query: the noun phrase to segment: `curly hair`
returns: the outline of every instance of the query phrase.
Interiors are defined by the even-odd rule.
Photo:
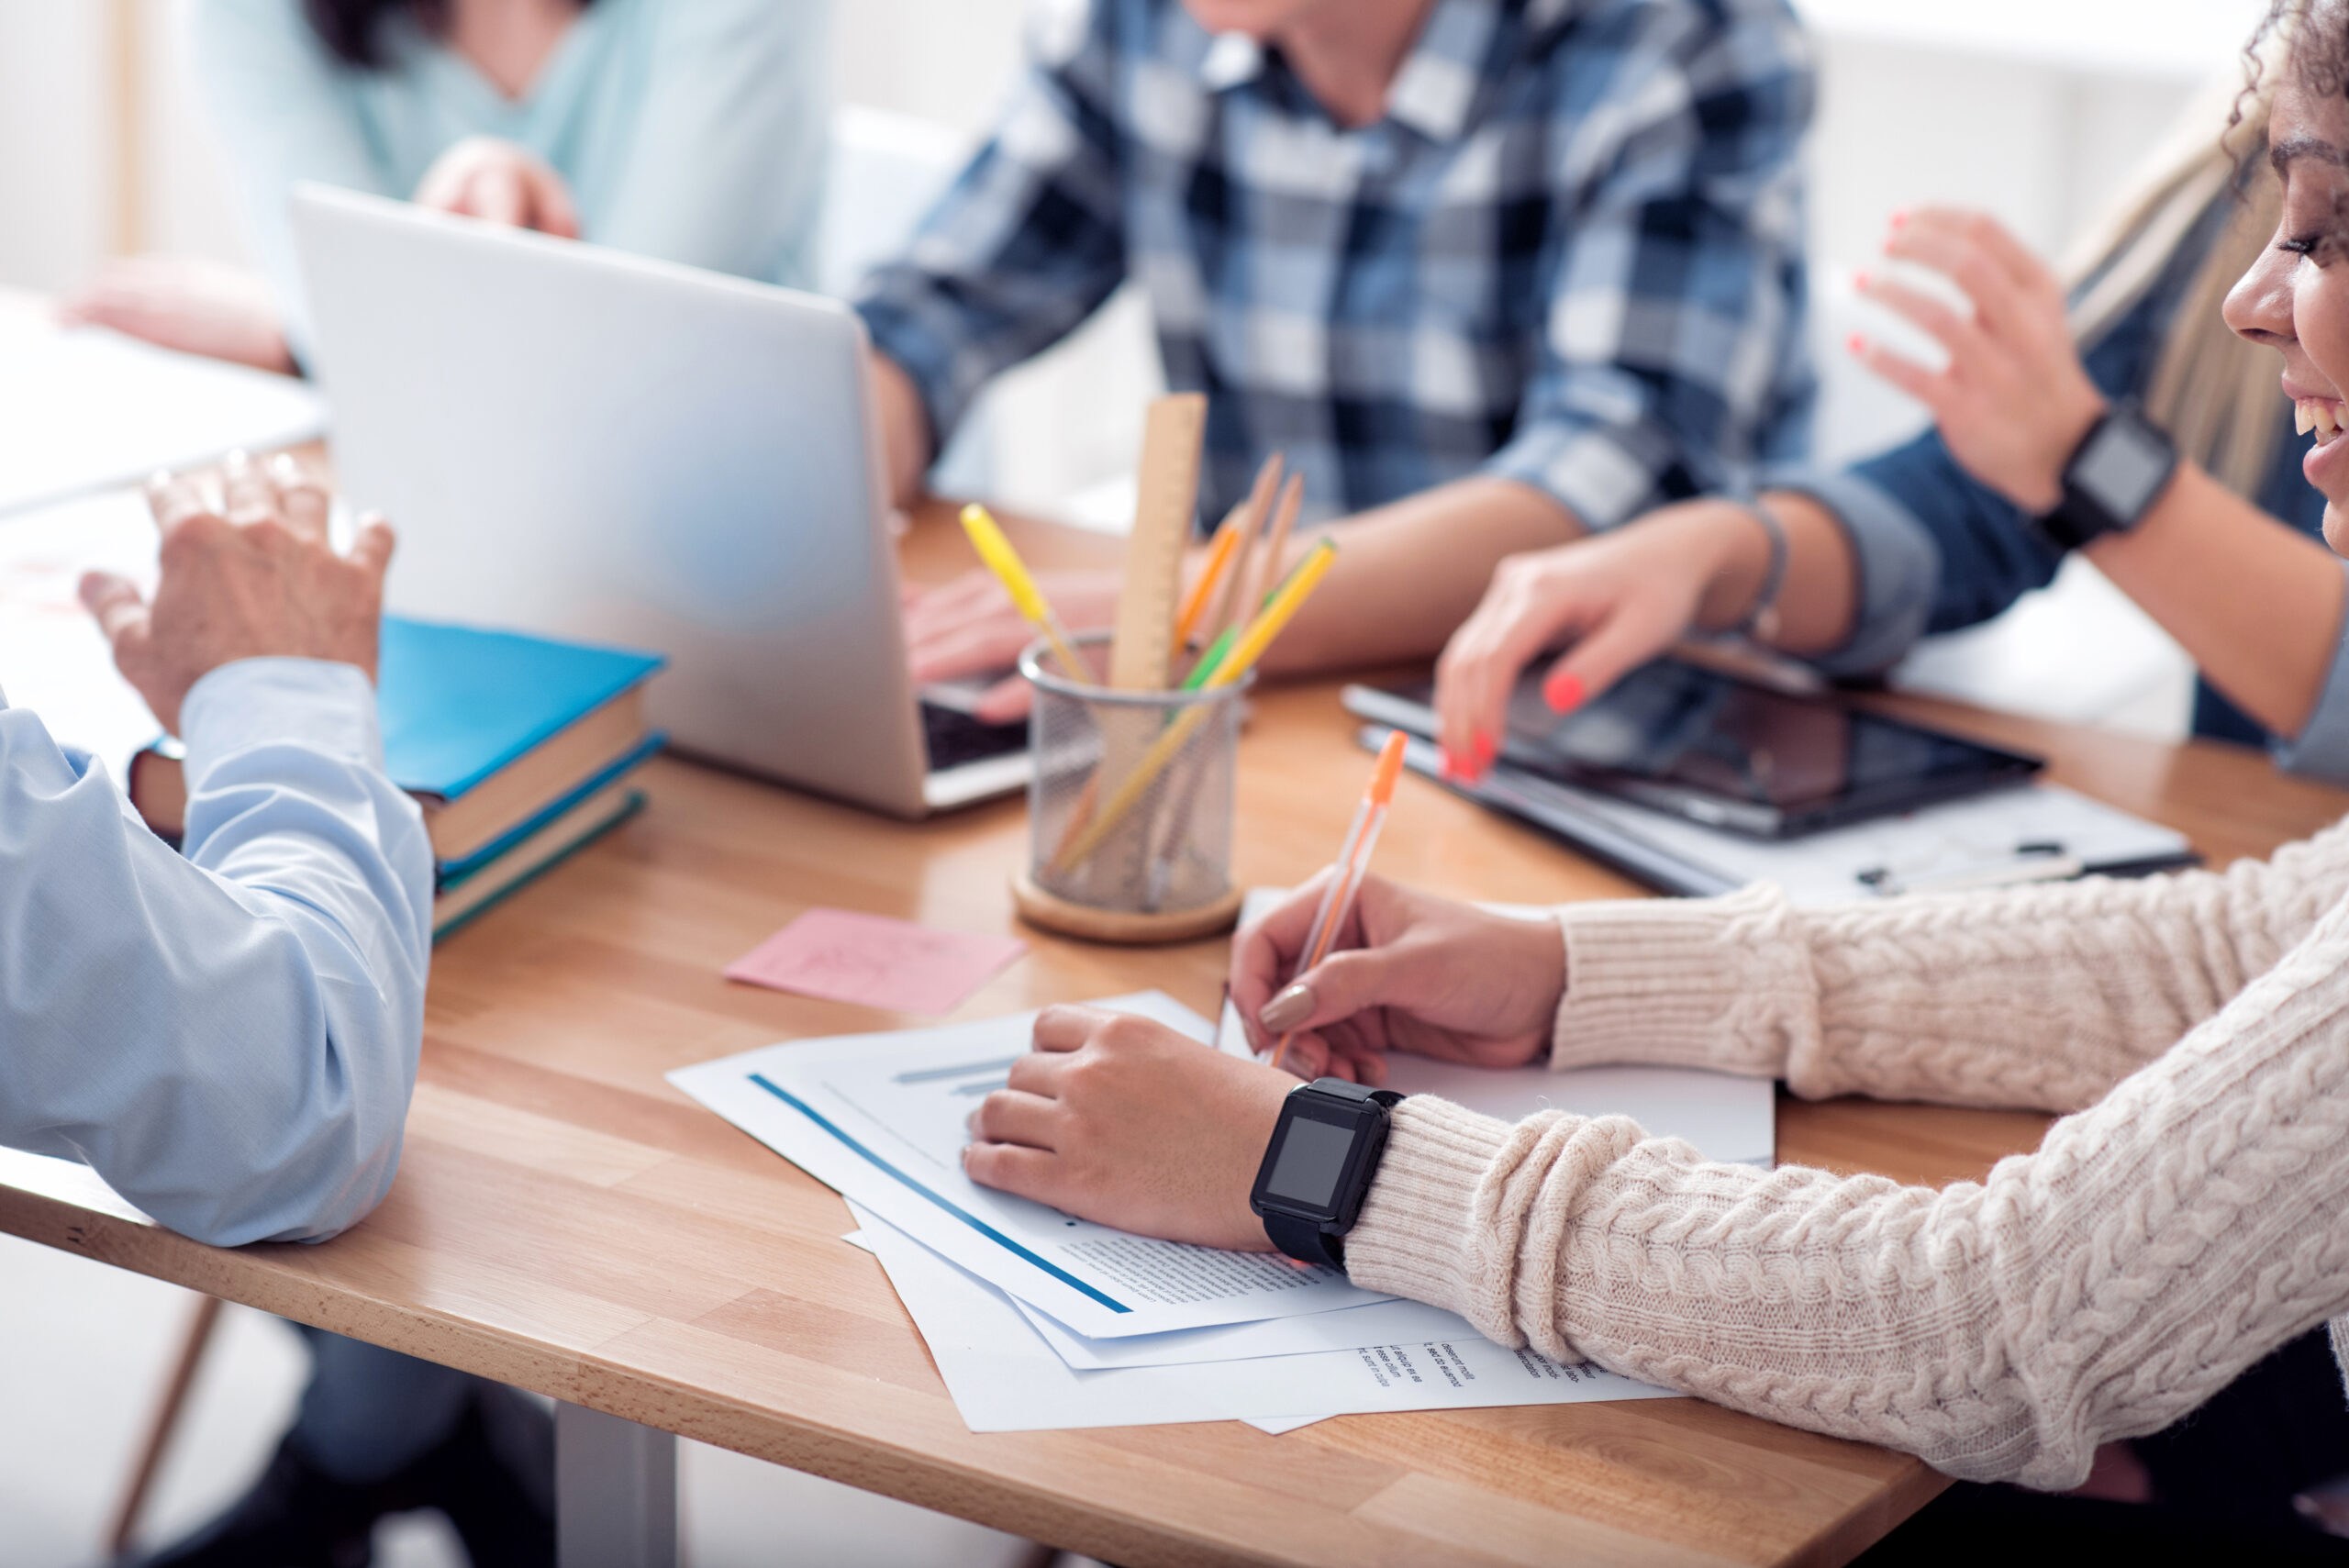
[[[2321,97],[2349,94],[2349,15],[2340,0],[2269,0],[2268,9],[2243,50],[2247,78],[2236,117],[2241,120],[2240,106],[2262,92],[2270,69],[2283,60],[2300,85]]]
[[[303,0],[304,12],[314,31],[331,54],[348,65],[365,70],[382,69],[387,62],[383,50],[381,27],[393,14],[405,13],[428,35],[441,36],[450,25],[451,0]],[[583,10],[592,0],[578,0]]]

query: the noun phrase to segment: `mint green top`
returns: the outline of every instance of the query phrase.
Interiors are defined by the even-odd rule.
[[[304,342],[299,280],[287,211],[291,187],[304,179],[405,199],[443,150],[469,136],[490,135],[521,144],[561,172],[577,203],[586,240],[768,282],[805,285],[812,274],[827,138],[827,0],[596,0],[577,17],[523,97],[510,100],[462,57],[399,16],[384,24],[385,69],[355,70],[331,55],[305,19],[300,0],[197,0],[190,21],[196,72],[231,160],[250,239],[275,291],[297,350]]]

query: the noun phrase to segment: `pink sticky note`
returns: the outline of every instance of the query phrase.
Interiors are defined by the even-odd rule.
[[[891,918],[829,908],[810,909],[724,971],[724,977],[809,995],[895,1010],[938,1014],[950,1013],[988,979],[1026,951],[1018,939],[940,930]]]

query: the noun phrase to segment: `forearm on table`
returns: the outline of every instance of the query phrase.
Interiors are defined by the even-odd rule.
[[[1884,1099],[2068,1110],[2088,1104],[2233,999],[2349,892],[2349,827],[2338,827],[2261,862],[2135,881],[2096,880],[1989,893],[1797,909],[1767,885],[1716,899],[1579,904],[1560,907],[1567,968],[1552,1055],[1557,1068],[1631,1062],[1692,1066],[1782,1078],[1807,1098],[1856,1093]]]
[[[1497,1340],[1602,1366],[1788,1424],[1903,1449],[1955,1475],[2060,1488],[2083,1481],[2099,1442],[2155,1430],[2194,1407],[2281,1342],[2349,1307],[2349,1241],[2337,1223],[2349,1186],[2349,1060],[2327,1046],[2349,1018],[2349,920],[2337,915],[2250,995],[2082,1114],[2057,1123],[2037,1153],[2001,1162],[1984,1183],[1934,1191],[1809,1170],[1709,1164],[1678,1140],[1645,1139],[1629,1119],[1546,1114],[1513,1127],[1436,1100],[1406,1100],[1346,1253],[1353,1282],[1455,1309]]]
[[[923,398],[912,376],[885,352],[869,350],[867,360],[872,407],[884,456],[884,473],[891,505],[900,509],[910,508],[924,493],[927,473],[934,456],[932,426]]]
[[[345,670],[344,694],[313,693],[311,724],[276,736],[217,708],[210,723],[204,684],[189,698],[190,859],[174,854],[126,814],[117,790],[95,769],[77,777],[28,715],[8,715],[9,815],[36,820],[0,878],[0,921],[42,929],[43,972],[6,981],[7,1052],[0,1104],[11,1144],[85,1160],[117,1190],[170,1227],[215,1244],[321,1237],[351,1224],[378,1201],[391,1180],[417,1061],[429,934],[430,855],[414,808],[352,745],[373,745],[372,699],[358,671]],[[209,695],[237,703],[268,673],[249,670]],[[370,712],[334,714],[365,699]],[[279,712],[299,705],[281,692]]]
[[[1290,674],[1429,657],[1436,653],[1483,597],[1496,566],[1505,556],[1556,546],[1585,536],[1584,526],[1555,499],[1514,480],[1474,477],[1454,481],[1293,539],[1279,570],[1286,572],[1326,532],[1340,547],[1330,574],[1264,661],[1268,673]]]
[[[1841,646],[1849,639],[1858,599],[1857,561],[1845,529],[1828,507],[1803,493],[1772,491],[1761,498],[1786,535],[1787,557],[1784,574],[1773,599],[1776,624],[1756,628],[1761,639],[1778,651],[1798,657],[1821,653]],[[1771,536],[1753,517],[1753,507],[1740,502],[1718,501],[1683,504],[1687,508],[1702,507],[1718,518],[1724,544],[1723,562],[1698,607],[1698,630],[1723,631],[1748,622],[1768,582]]]
[[[2176,476],[2135,529],[2099,539],[2085,548],[2088,559],[2184,646],[2210,683],[2265,728],[2286,738],[2299,735],[2317,707],[2341,642],[2344,586],[2342,572],[2324,546],[2282,524],[2230,491],[2192,462],[2182,462]]]

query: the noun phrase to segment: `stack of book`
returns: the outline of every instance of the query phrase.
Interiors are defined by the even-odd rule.
[[[435,935],[444,935],[634,813],[643,804],[631,775],[662,744],[643,708],[645,685],[664,662],[659,656],[516,634],[385,617],[377,682],[387,771],[422,806],[436,861]],[[132,759],[128,781],[132,801],[157,834],[176,842],[184,826],[187,791],[176,741],[150,746]]]

